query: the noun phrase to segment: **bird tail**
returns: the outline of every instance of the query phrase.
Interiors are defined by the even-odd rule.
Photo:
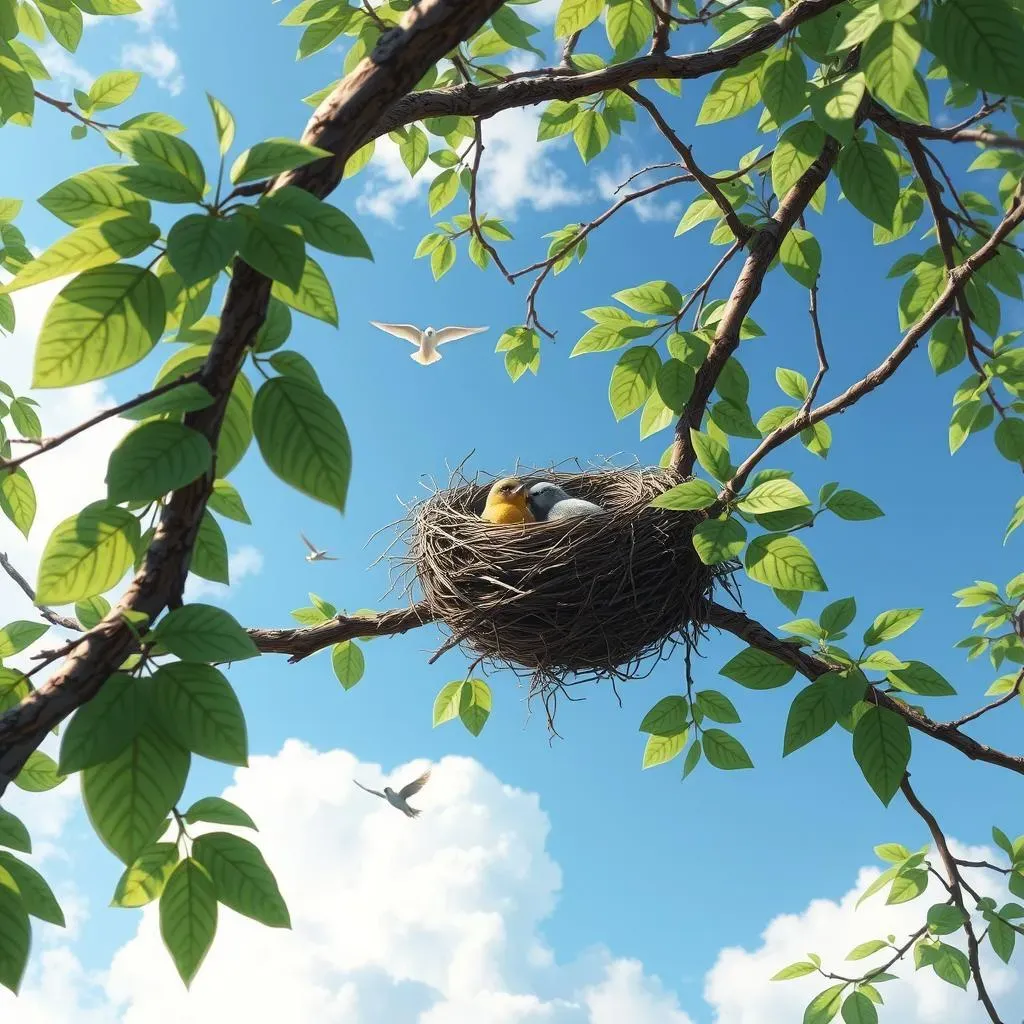
[[[412,359],[422,365],[429,365],[441,360],[442,356],[435,350],[425,354],[418,349],[410,355]]]
[[[421,813],[421,811],[408,805],[402,810],[409,817],[414,818],[418,817]]]

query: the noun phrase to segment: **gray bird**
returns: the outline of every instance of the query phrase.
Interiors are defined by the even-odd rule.
[[[551,482],[543,481],[532,486],[528,493],[528,503],[537,521],[549,521],[562,520],[577,516],[605,512],[602,507],[592,502],[583,499],[571,497],[564,489]]]
[[[411,354],[412,359],[425,366],[435,363],[442,358],[437,349],[440,345],[488,330],[488,327],[472,327],[450,326],[436,331],[431,325],[422,330],[410,324],[399,324],[370,321],[371,325],[395,336],[408,341],[417,347],[417,351]]]
[[[304,534],[300,532],[300,536],[305,544],[309,548],[311,553],[304,558],[308,561],[312,562],[324,560],[339,560],[334,556],[327,555],[326,549],[317,549],[312,543]]]
[[[421,790],[430,777],[431,772],[429,768],[418,778],[401,789],[397,793],[389,787],[385,787],[383,792],[377,791],[364,786],[357,781],[353,780],[357,786],[367,792],[386,800],[392,806],[401,811],[410,818],[418,817],[421,811],[410,806],[407,802],[407,798],[414,795]]]

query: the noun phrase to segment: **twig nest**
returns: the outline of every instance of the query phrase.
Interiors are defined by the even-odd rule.
[[[606,512],[557,521],[519,525],[493,525],[479,519],[491,483],[459,478],[410,510],[409,557],[425,599],[453,634],[451,639],[490,663],[532,673],[535,684],[564,683],[569,675],[619,679],[634,678],[641,662],[681,640],[693,641],[717,573],[697,558],[690,535],[701,514],[650,508],[649,501],[681,481],[667,470],[609,469],[574,474],[541,470],[517,474],[531,484],[545,479],[556,483],[571,495],[600,504]]]

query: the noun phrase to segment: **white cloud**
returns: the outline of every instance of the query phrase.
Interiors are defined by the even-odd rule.
[[[60,91],[63,96],[70,96],[72,89],[77,88],[87,92],[95,76],[76,62],[71,54],[54,41],[50,40],[38,49],[38,55],[55,83],[61,87]]]
[[[121,60],[127,67],[136,68],[155,80],[159,87],[166,90],[173,96],[179,95],[184,88],[185,80],[180,68],[180,63],[177,53],[159,38],[154,38],[147,42],[126,44],[121,51]]]
[[[138,0],[142,10],[138,13],[129,17],[142,31],[151,31],[156,21],[163,21],[170,27],[176,26],[177,22],[176,11],[172,0]]]
[[[156,907],[144,911],[137,934],[115,954],[108,972],[89,976],[67,948],[52,950],[34,963],[19,1003],[0,992],[0,1014],[36,1024],[143,1024],[203,1024],[228,1018],[260,1024],[288,1019],[326,1024],[375,1024],[383,1019],[422,1024],[620,1024],[693,1024],[674,998],[634,960],[615,959],[605,950],[593,950],[573,964],[559,965],[539,933],[540,922],[552,912],[562,873],[544,849],[550,824],[535,795],[503,784],[473,759],[443,758],[418,800],[424,817],[413,822],[350,783],[354,777],[368,785],[400,784],[423,769],[423,761],[402,765],[385,780],[378,766],[361,764],[345,750],[319,753],[293,739],[274,757],[255,757],[225,794],[252,813],[261,830],[255,838],[276,873],[290,907],[293,930],[270,930],[221,908],[217,939],[190,992],[185,991],[160,943]]]
[[[225,601],[238,591],[239,584],[248,577],[259,575],[263,568],[264,560],[260,550],[250,545],[244,545],[229,554],[229,578],[232,585],[227,586],[192,575],[188,577],[183,597],[186,602],[202,600],[215,597],[221,602]]]
[[[597,187],[600,194],[610,201],[618,200],[628,192],[637,190],[655,183],[658,179],[654,175],[641,177],[626,188],[616,193],[622,183],[638,169],[623,157],[618,163],[615,172],[599,171],[597,177]],[[661,221],[675,221],[680,217],[683,207],[682,200],[665,198],[670,192],[665,190],[631,202],[628,206],[642,222]]]
[[[526,20],[536,24],[553,23],[563,0],[539,0],[539,2],[523,8],[522,15]]]
[[[855,977],[886,959],[884,953],[862,961],[848,962],[844,959],[855,945],[893,933],[901,943],[920,926],[929,905],[945,901],[947,894],[933,877],[927,893],[913,902],[887,907],[884,894],[873,896],[856,909],[855,902],[880,872],[874,867],[861,869],[855,886],[838,901],[816,898],[800,913],[782,914],[771,920],[762,935],[763,943],[755,950],[724,948],[706,978],[705,997],[716,1010],[715,1024],[786,1024],[800,1020],[807,1002],[832,983],[816,975],[784,982],[771,982],[770,977],[789,963],[805,960],[809,951],[821,955],[825,969]],[[976,1024],[981,1018],[973,986],[965,993],[938,979],[929,967],[915,973],[912,959],[891,969],[901,979],[879,986],[885,998],[885,1018],[905,1024]],[[1024,990],[1018,984],[1017,971],[1000,963],[986,946],[981,959],[985,983],[1007,1021],[1024,1017]],[[968,847],[951,840],[954,855],[965,859],[997,861],[1000,856],[986,847]],[[976,872],[969,876],[976,890],[1005,903],[991,876]]]

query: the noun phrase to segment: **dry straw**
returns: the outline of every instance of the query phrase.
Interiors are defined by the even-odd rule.
[[[456,469],[448,485],[409,508],[403,531],[408,551],[398,559],[414,577],[436,617],[448,627],[452,634],[442,651],[458,644],[491,667],[506,667],[531,678],[531,693],[561,691],[571,682],[635,679],[681,641],[691,648],[700,635],[705,606],[717,581],[736,565],[708,567],[695,555],[690,533],[703,514],[650,508],[650,501],[680,480],[668,471],[635,466],[627,469],[602,467],[577,473],[543,470],[517,473],[524,481],[555,481],[570,494],[599,503],[607,512],[558,522],[494,526],[479,519],[492,479],[466,478]]]

